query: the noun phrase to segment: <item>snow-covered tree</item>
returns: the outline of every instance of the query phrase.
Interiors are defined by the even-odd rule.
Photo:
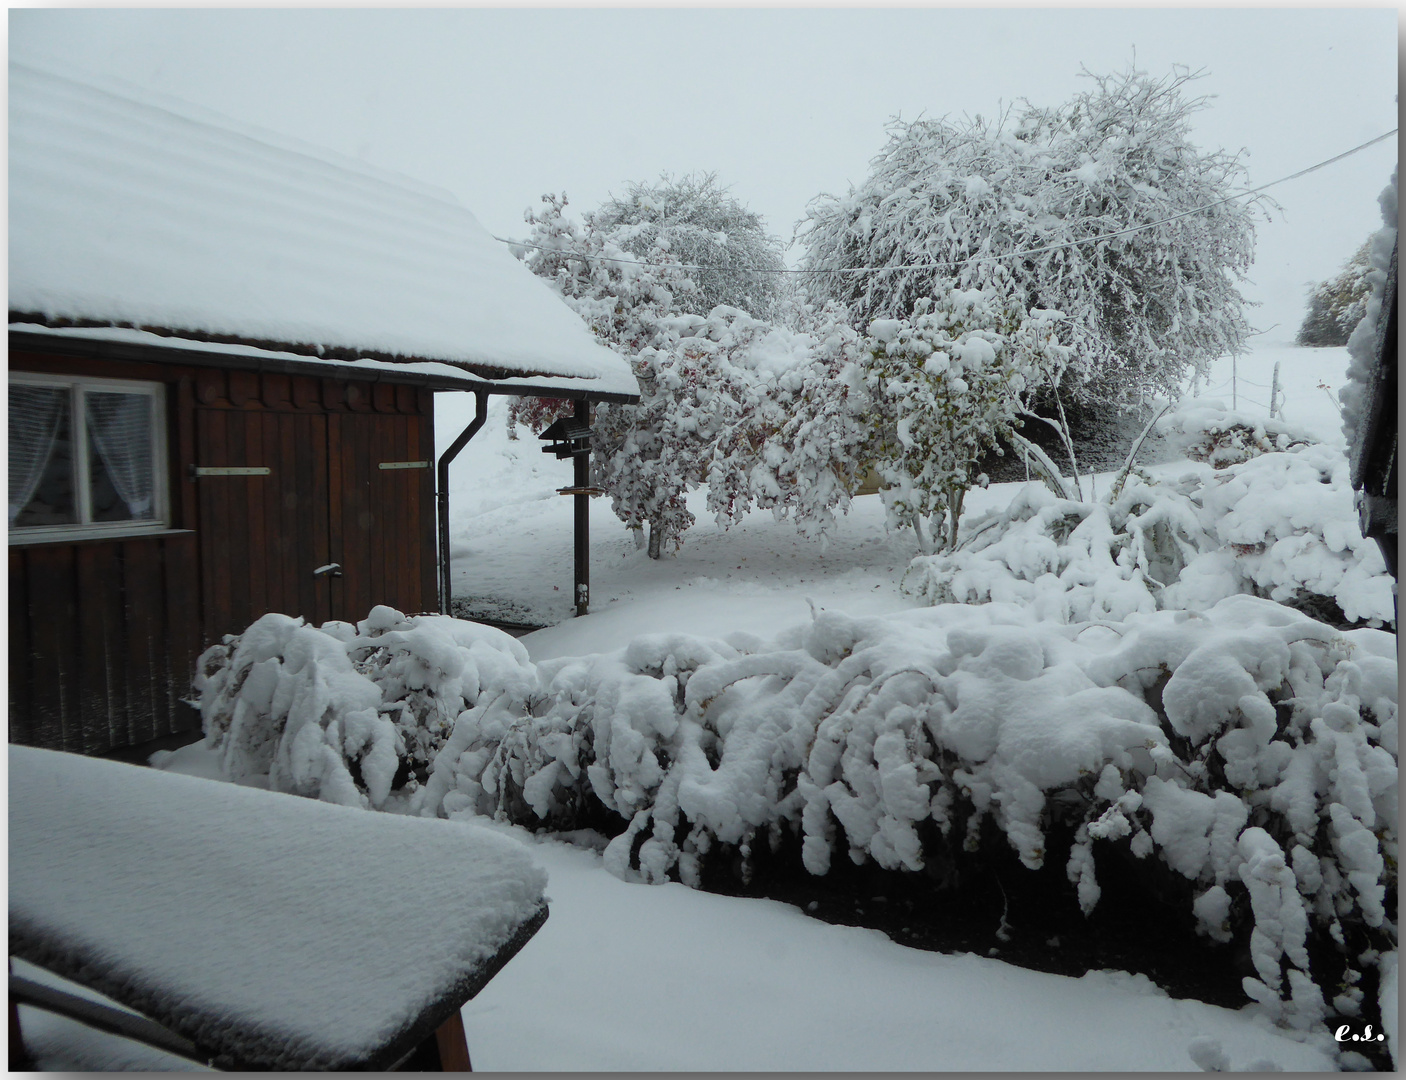
[[[566,216],[567,197],[544,194],[542,210],[524,215],[530,228],[525,261],[530,270],[547,279],[604,343],[629,361],[642,391],[639,404],[602,404],[595,409],[591,479],[610,494],[616,515],[644,542],[644,526],[650,526],[649,552],[658,558],[665,537],[678,537],[693,520],[682,499],[697,471],[689,454],[663,437],[664,419],[673,406],[677,377],[666,350],[676,335],[669,324],[682,308],[697,306],[698,287],[671,252],[662,245],[631,251],[620,246],[612,236],[593,227],[589,215],[584,226]],[[510,426],[521,423],[538,432],[570,410],[570,402],[524,397],[516,400],[507,417]]]
[[[1372,286],[1371,276],[1370,241],[1364,243],[1335,278],[1318,284],[1310,294],[1308,312],[1296,338],[1298,345],[1313,347],[1346,346],[1350,334],[1364,315]]]
[[[603,341],[630,361],[642,392],[638,405],[603,404],[595,410],[592,479],[611,495],[614,511],[644,545],[647,524],[649,553],[656,558],[694,522],[683,497],[689,489],[708,483],[710,511],[726,527],[755,505],[796,520],[804,533],[823,537],[855,486],[856,449],[864,438],[862,381],[857,375],[861,341],[837,307],[793,309],[787,317],[793,328],[777,326],[734,306],[716,305],[706,316],[688,313],[703,302],[695,272],[684,269],[661,233],[655,233],[656,247],[629,253],[620,244],[640,241],[639,229],[621,224],[602,232],[597,215],[588,215],[583,226],[565,217],[566,197],[544,196],[545,208],[527,218],[533,230],[527,244],[529,268],[549,280]],[[510,410],[509,420],[539,431],[569,408],[569,402],[521,398]]]
[[[1244,171],[1236,154],[1202,151],[1191,142],[1190,120],[1207,100],[1184,95],[1195,75],[1180,68],[1160,80],[1136,71],[1092,77],[1092,87],[1054,109],[1025,104],[998,119],[895,121],[866,181],[843,198],[825,195],[813,202],[797,231],[806,249],[804,268],[823,272],[808,278],[810,293],[847,303],[857,323],[910,316],[916,302],[954,285],[965,290],[990,284],[1002,269],[1014,277],[1019,302],[1028,309],[1059,309],[1067,315],[1068,343],[1076,350],[1065,376],[1066,386],[1084,398],[1133,405],[1148,394],[1173,394],[1188,371],[1242,348],[1249,331],[1237,285],[1253,259],[1253,204],[1230,199]]]
[[[686,355],[706,360],[714,382],[683,414],[705,444],[703,480],[709,485],[708,508],[723,527],[736,522],[751,508],[770,509],[778,520],[791,518],[803,534],[825,542],[837,509],[845,510],[858,481],[858,469],[868,432],[865,419],[870,404],[861,374],[862,340],[834,306],[818,310],[810,308],[791,312],[784,327],[754,320],[736,309],[718,308],[679,344]]]
[[[1030,392],[1055,381],[1069,360],[1070,350],[1056,341],[1056,329],[1063,321],[1060,312],[1026,310],[1012,298],[1007,279],[1007,291],[950,289],[914,302],[911,320],[881,319],[871,325],[870,355],[864,374],[873,403],[870,421],[873,437],[866,451],[886,486],[881,493],[892,524],[914,527],[925,550],[930,549],[924,522],[932,518],[940,533],[932,538],[944,548],[954,545],[965,494],[978,479],[978,462],[982,454],[1013,438]]]
[[[690,272],[697,285],[697,306],[687,309],[702,314],[720,305],[738,308],[757,318],[771,317],[781,293],[779,270],[784,267],[779,240],[766,232],[764,220],[721,187],[714,172],[675,178],[663,173],[658,181],[629,183],[623,195],[610,197],[587,217],[587,228],[642,258],[657,250],[667,250],[682,264],[710,268]]]

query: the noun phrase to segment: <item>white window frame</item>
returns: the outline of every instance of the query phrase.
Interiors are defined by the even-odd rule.
[[[79,522],[68,524],[8,528],[10,545],[50,541],[113,538],[151,534],[169,530],[169,479],[164,384],[157,382],[18,372],[9,373],[9,383],[70,389],[70,423],[74,448],[74,486]],[[154,518],[140,521],[92,522],[91,516],[89,442],[85,411],[86,391],[114,391],[126,394],[146,394],[153,399],[152,461],[154,473]]]

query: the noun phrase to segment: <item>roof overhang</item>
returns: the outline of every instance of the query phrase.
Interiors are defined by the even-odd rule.
[[[201,341],[145,329],[105,326],[81,327],[49,327],[37,323],[12,321],[9,327],[9,352],[26,352],[117,361],[187,365],[419,386],[435,391],[469,391],[508,396],[529,396],[621,403],[638,403],[639,395],[592,388],[591,380],[544,376],[485,377],[448,362],[415,358],[390,360],[354,355],[339,357],[303,355],[293,346],[251,344],[238,341]]]

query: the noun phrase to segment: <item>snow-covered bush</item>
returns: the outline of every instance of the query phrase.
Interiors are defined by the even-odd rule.
[[[381,605],[356,625],[334,621],[317,628],[276,612],[263,616],[243,632],[207,649],[200,659],[196,684],[206,742],[219,751],[222,770],[233,779],[267,778],[269,788],[354,806],[383,807],[396,787],[412,794],[428,776],[428,767],[464,711],[476,707],[483,713],[523,710],[536,685],[526,651],[516,640],[496,629],[436,614],[408,617]]]
[[[763,845],[786,846],[810,874],[827,874],[837,856],[913,873],[933,862],[978,858],[993,839],[1035,871],[1058,849],[1071,894],[1086,913],[1095,909],[1109,865],[1180,881],[1175,891],[1209,940],[1244,942],[1255,968],[1244,990],[1282,1023],[1311,1028],[1329,1013],[1377,1015],[1363,991],[1365,971],[1395,950],[1397,694],[1393,636],[1370,629],[1342,632],[1269,600],[1234,595],[1203,613],[1151,611],[1071,624],[1034,621],[1022,604],[952,605],[860,620],[825,611],[767,643],[741,634],[722,642],[679,634],[643,636],[615,653],[530,664],[515,641],[488,629],[429,615],[409,619],[380,607],[362,624],[314,627],[270,615],[204,657],[201,710],[230,775],[309,795],[430,815],[487,814],[533,826],[567,830],[588,825],[613,833],[604,860],[619,876],[700,884],[710,860],[739,858],[744,873]],[[393,751],[404,762],[421,735],[421,756],[433,752],[427,783],[409,777],[388,797]]]
[[[1203,466],[1174,480],[1157,481],[1136,470],[1105,501],[1093,502],[1058,497],[1035,483],[1024,486],[1006,507],[966,522],[964,537],[955,551],[914,559],[903,586],[930,603],[1006,601],[1026,604],[1034,618],[1066,622],[1123,618],[1131,613],[1162,609],[1199,610],[1240,592],[1329,612],[1336,605],[1346,622],[1378,625],[1394,621],[1393,584],[1376,545],[1362,536],[1353,513],[1347,463],[1341,452],[1286,429],[1229,413],[1202,399],[1162,420],[1174,437],[1203,450],[1210,459],[1237,462],[1219,470]]]
[[[1274,418],[1229,410],[1222,401],[1210,398],[1182,399],[1176,409],[1158,420],[1157,427],[1164,434],[1171,449],[1193,461],[1206,463],[1217,469],[1241,463],[1261,454],[1296,449],[1314,441],[1310,434]]]
[[[939,291],[939,281],[970,289],[988,284],[999,266],[1015,275],[1023,307],[1061,309],[1068,317],[1075,354],[1065,384],[1092,402],[1136,404],[1145,396],[1174,394],[1188,371],[1243,347],[1248,331],[1237,283],[1253,257],[1253,204],[1229,199],[1244,175],[1236,155],[1200,151],[1190,139],[1190,118],[1207,100],[1182,96],[1195,75],[1179,70],[1159,81],[1139,72],[1093,77],[1093,87],[1054,109],[1024,104],[993,121],[944,118],[895,123],[865,182],[842,198],[823,196],[811,204],[799,230],[809,269],[885,268],[878,272],[817,274],[808,286],[812,293],[848,304],[857,322],[910,316],[915,301]]]
[[[881,319],[870,325],[869,357],[863,371],[874,406],[868,418],[872,438],[865,451],[885,485],[881,493],[891,526],[913,526],[925,551],[929,548],[924,523],[934,518],[934,542],[943,549],[955,545],[964,496],[977,480],[979,458],[1013,437],[1030,390],[1055,381],[1069,360],[1070,350],[1058,344],[1054,333],[1062,317],[1059,312],[1027,311],[1009,297],[1009,279],[1001,277],[1003,288],[940,290],[936,297],[916,300],[911,320]]]
[[[570,830],[592,800],[620,822],[604,858],[616,874],[697,884],[708,853],[737,852],[746,866],[759,845],[794,839],[806,870],[824,875],[837,855],[897,870],[920,871],[929,860],[978,851],[989,822],[1031,870],[1044,864],[1052,828],[1073,836],[1066,873],[1085,912],[1099,903],[1099,866],[1120,848],[1133,865],[1150,858],[1181,877],[1186,902],[1209,939],[1247,941],[1256,970],[1245,991],[1284,1023],[1311,1027],[1331,1008],[1353,1016],[1361,1008],[1360,973],[1394,942],[1396,839],[1396,672],[1391,636],[1372,630],[1344,633],[1269,601],[1237,595],[1203,613],[1139,612],[1117,622],[1065,625],[1033,621],[1018,605],[952,606],[884,618],[852,619],[826,611],[769,644],[740,637],[725,643],[669,634],[643,637],[612,655],[554,660],[537,666],[546,702],[530,715],[503,715],[492,723],[467,713],[437,759],[419,811],[503,813],[513,802],[531,807],[526,823]],[[1339,956],[1331,971],[1309,958],[1309,947]]]
[[[1313,347],[1343,346],[1365,313],[1367,302],[1371,292],[1370,241],[1360,247],[1336,278],[1317,284],[1310,294],[1308,313],[1296,336],[1298,345]]]

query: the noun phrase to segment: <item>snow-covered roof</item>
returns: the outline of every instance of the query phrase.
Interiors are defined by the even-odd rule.
[[[98,86],[12,61],[9,88],[9,305],[12,319],[154,328],[177,338],[223,340],[332,357],[447,362],[493,380],[531,377],[531,383],[630,396],[639,391],[626,362],[596,341],[582,321],[449,194],[128,86]]]

